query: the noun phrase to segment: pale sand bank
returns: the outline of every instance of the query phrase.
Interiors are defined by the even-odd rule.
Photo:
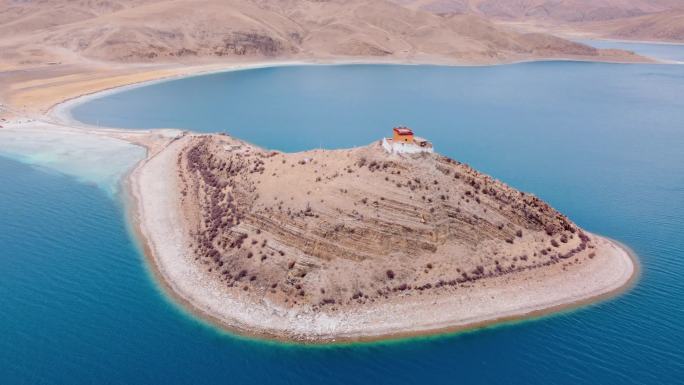
[[[25,163],[50,169],[75,178],[85,183],[98,185],[108,192],[115,192],[122,177],[140,161],[144,159],[146,153],[144,148],[133,144],[128,141],[101,133],[67,127],[39,121],[7,122],[0,130],[0,155],[21,161]]]
[[[3,122],[0,132],[0,155],[15,159],[27,164],[44,167],[75,178],[85,183],[96,185],[111,193],[117,192],[121,180],[132,168],[146,157],[146,149],[153,152],[173,138],[181,134],[180,130],[128,130],[98,129],[83,127],[79,128],[41,120],[25,119],[18,119]]]
[[[617,292],[628,285],[636,275],[637,266],[627,250],[611,240],[595,236],[597,258],[588,263],[573,267],[561,274],[540,277],[528,272],[517,274],[514,284],[498,285],[495,278],[488,284],[475,290],[461,290],[455,296],[436,298],[402,298],[391,303],[370,307],[361,307],[332,315],[279,307],[267,302],[245,302],[228,294],[223,288],[207,279],[204,273],[191,261],[188,235],[180,211],[176,163],[178,152],[189,138],[185,137],[173,142],[165,149],[139,166],[130,176],[131,210],[153,266],[157,274],[170,293],[194,312],[211,322],[238,333],[278,339],[317,342],[368,340],[462,329],[553,311],[598,299]]]

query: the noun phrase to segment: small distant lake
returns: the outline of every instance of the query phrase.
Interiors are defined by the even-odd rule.
[[[684,44],[676,44],[635,42],[611,40],[587,39],[577,40],[585,44],[598,48],[604,48],[621,49],[634,52],[638,54],[656,59],[681,63],[684,64]]]
[[[404,124],[433,141],[437,150],[546,200],[589,231],[610,236],[632,247],[642,260],[643,277],[631,292],[597,305],[535,321],[517,323],[454,335],[387,343],[312,348],[251,341],[225,334],[188,316],[160,293],[126,227],[121,204],[102,188],[35,166],[0,157],[0,383],[7,384],[227,384],[418,384],[441,383],[534,384],[676,384],[684,377],[684,138],[684,65],[629,65],[565,62],[545,62],[487,67],[382,66],[297,66],[212,74],[155,84],[95,99],[72,110],[75,118],[86,123],[133,128],[175,127],[207,132],[225,132],[265,147],[288,151],[363,145],[389,134],[393,125]]]

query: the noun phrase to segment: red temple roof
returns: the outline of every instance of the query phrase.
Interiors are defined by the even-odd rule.
[[[407,127],[395,127],[393,130],[399,135],[403,135],[401,136],[408,135],[413,135],[413,133],[411,129]]]

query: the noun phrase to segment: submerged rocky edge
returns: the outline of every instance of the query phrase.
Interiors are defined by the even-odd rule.
[[[517,190],[462,163],[438,154],[388,154],[378,142],[362,148],[285,153],[265,150],[225,135],[203,135],[189,134],[171,144],[133,172],[133,192],[138,202],[138,220],[156,267],[172,293],[198,313],[234,331],[274,338],[315,342],[370,339],[466,327],[551,309],[610,293],[627,284],[636,268],[626,251],[609,240],[587,233],[539,198]]]

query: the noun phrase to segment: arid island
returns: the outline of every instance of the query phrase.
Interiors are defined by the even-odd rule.
[[[359,148],[285,153],[263,149],[226,135],[204,135],[185,133],[142,163],[131,175],[132,212],[156,272],[170,293],[199,315],[231,331],[264,337],[309,342],[367,340],[459,329],[556,310],[615,292],[629,284],[637,268],[627,250],[614,242],[585,231],[536,196],[519,191],[460,162],[438,154],[426,140],[415,138],[409,128],[396,128],[392,137]]]

